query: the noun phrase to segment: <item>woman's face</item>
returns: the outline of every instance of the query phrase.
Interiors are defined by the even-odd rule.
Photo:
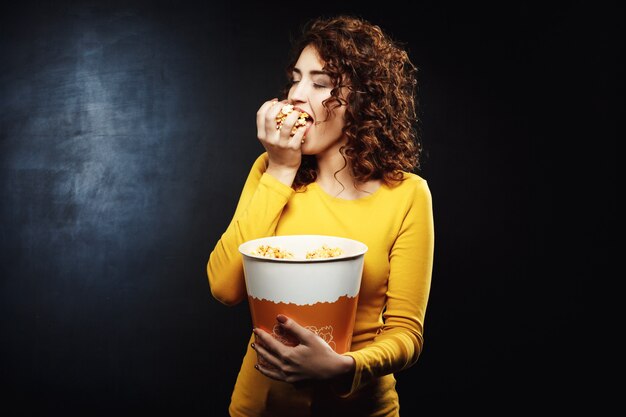
[[[320,59],[315,48],[307,45],[302,51],[295,65],[292,75],[292,85],[288,94],[288,100],[297,108],[310,114],[315,122],[307,130],[304,143],[301,148],[303,154],[314,155],[337,151],[346,141],[342,134],[342,129],[344,125],[345,105],[334,108],[334,112],[327,116],[327,109],[322,105],[323,101],[331,97],[331,91],[334,86],[329,75],[323,71],[324,64]],[[332,108],[337,105],[336,100],[330,100],[327,104]]]

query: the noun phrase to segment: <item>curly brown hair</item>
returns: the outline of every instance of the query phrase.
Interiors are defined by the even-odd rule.
[[[388,185],[401,181],[404,176],[402,171],[417,172],[422,150],[419,134],[419,119],[417,113],[417,68],[411,61],[407,52],[378,26],[358,17],[342,15],[330,18],[318,18],[305,23],[301,35],[292,45],[292,50],[287,69],[287,77],[291,81],[292,71],[302,50],[307,46],[313,46],[324,63],[324,71],[328,72],[333,82],[330,98],[323,103],[329,116],[337,106],[346,105],[344,133],[349,140],[340,150],[356,181],[361,182],[379,179]],[[317,176],[317,163],[314,155],[304,155],[292,188],[297,189],[314,181]],[[348,93],[345,99],[340,96],[342,87],[347,87]],[[287,96],[291,82],[283,88],[283,97]]]

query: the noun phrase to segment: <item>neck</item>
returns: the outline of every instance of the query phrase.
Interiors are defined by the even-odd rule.
[[[344,159],[339,150],[343,143],[339,143],[331,148],[316,155],[318,167],[318,173],[316,183],[329,195],[343,199],[355,199],[370,195],[378,189],[382,185],[382,180],[371,180],[364,183],[357,184],[351,173],[350,164]]]
[[[336,188],[341,189],[342,183],[344,188],[352,188],[354,183],[351,173],[349,162],[345,160],[339,151],[339,149],[343,144],[343,140],[339,143],[323,152],[316,155],[318,169],[317,182],[324,185],[328,188],[332,189]]]

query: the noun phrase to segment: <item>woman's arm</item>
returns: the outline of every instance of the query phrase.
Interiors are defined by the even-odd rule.
[[[292,188],[284,184],[274,177],[265,172],[268,161],[267,153],[263,153],[256,160],[249,174],[243,189],[234,215],[228,227],[219,240],[210,255],[207,265],[207,271],[210,288],[214,298],[227,305],[233,305],[242,301],[246,296],[245,280],[244,280],[242,259],[238,249],[241,244],[249,240],[273,235],[283,209],[294,192]]]
[[[351,389],[341,395],[348,396],[374,378],[401,371],[415,364],[421,352],[423,344],[423,326],[430,289],[434,251],[434,227],[431,195],[426,181],[419,179],[398,235],[390,253],[390,274],[388,284],[386,309],[383,315],[384,324],[381,332],[371,344],[360,350],[343,354],[353,357],[356,365]]]

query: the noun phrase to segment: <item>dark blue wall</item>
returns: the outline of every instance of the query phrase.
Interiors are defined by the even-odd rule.
[[[263,150],[256,139],[255,112],[263,101],[279,94],[290,37],[306,19],[345,11],[370,19],[405,43],[420,71],[420,95],[426,152],[422,174],[429,182],[434,198],[437,233],[436,260],[423,356],[415,367],[397,376],[404,416],[417,415],[425,407],[457,407],[452,398],[471,398],[478,411],[494,404],[485,392],[514,397],[552,398],[552,383],[571,374],[568,334],[577,331],[586,315],[581,306],[587,278],[604,264],[606,235],[617,203],[609,193],[594,224],[570,222],[595,206],[579,194],[593,184],[584,165],[602,160],[593,172],[609,181],[616,169],[610,141],[615,133],[612,80],[617,73],[616,36],[624,31],[613,12],[579,3],[539,8],[526,5],[493,7],[470,5],[457,8],[420,4],[413,13],[401,4],[365,7],[362,3],[338,5],[314,3],[283,8],[269,5],[242,6],[204,2],[22,2],[2,9],[0,88],[0,296],[2,404],[16,405],[26,416],[36,411],[109,415],[176,410],[184,415],[224,415],[251,327],[246,304],[228,309],[211,298],[204,268],[210,252],[229,221],[251,162]],[[570,266],[581,250],[571,239],[588,241],[587,262]],[[544,372],[531,388],[518,383],[531,369]],[[572,250],[564,255],[553,253],[556,246]],[[573,143],[582,140],[586,150]]]

